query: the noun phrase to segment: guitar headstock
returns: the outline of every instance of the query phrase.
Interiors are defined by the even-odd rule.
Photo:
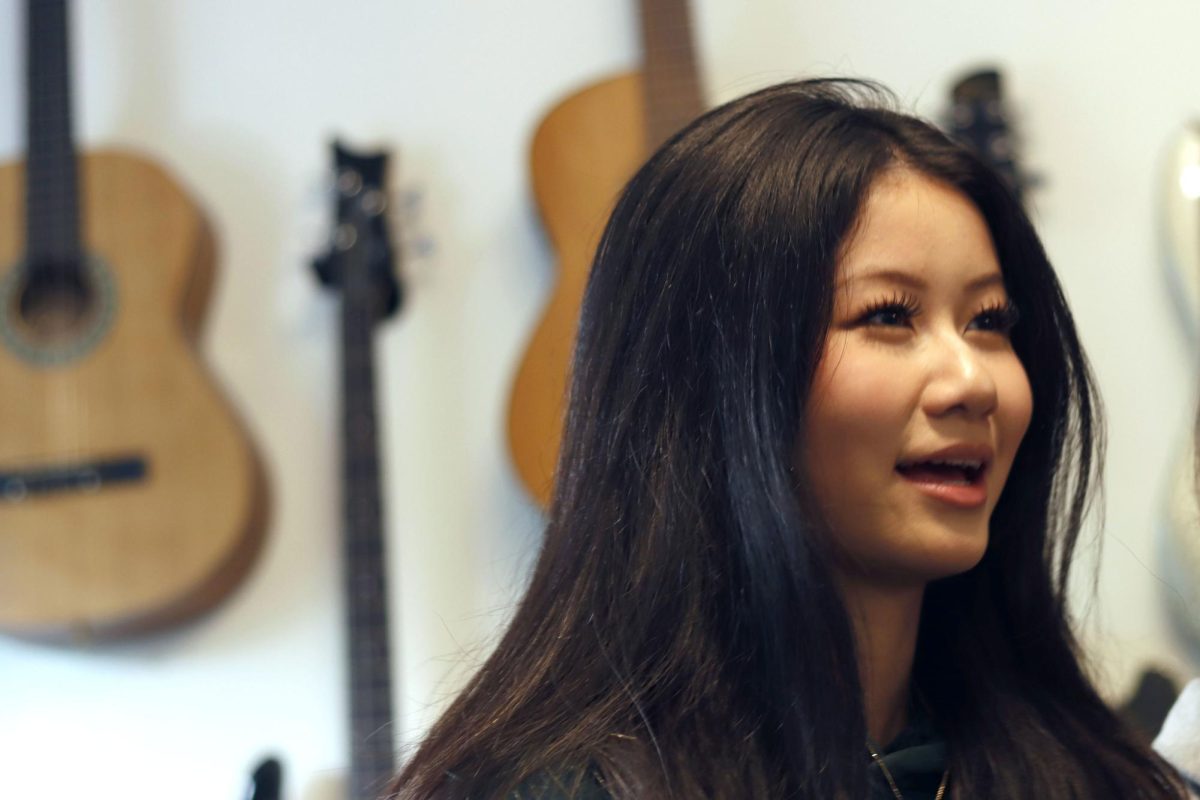
[[[387,224],[388,195],[386,189],[388,155],[384,152],[364,153],[356,152],[335,141],[333,145],[335,176],[335,219],[328,252],[314,259],[313,268],[324,286],[344,290],[349,283],[346,270],[364,263],[371,292],[377,299],[380,319],[390,315],[400,307],[403,297],[402,287],[396,276],[393,250]],[[349,258],[353,254],[361,257],[356,259]]]
[[[1015,137],[1009,123],[1007,110],[1004,102],[1002,77],[997,69],[984,69],[969,74],[954,84],[951,94],[952,105],[948,126],[950,135],[967,145],[1004,178],[1019,199],[1030,182],[1017,165]]]
[[[246,800],[279,800],[282,795],[283,769],[278,759],[274,757],[268,757],[260,761],[252,774]]]

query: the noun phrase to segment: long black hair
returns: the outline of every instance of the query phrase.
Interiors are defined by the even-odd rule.
[[[532,582],[499,646],[428,736],[392,788],[403,797],[498,796],[532,772],[583,767],[596,771],[616,797],[867,797],[866,727],[853,636],[807,490],[794,468],[809,391],[830,319],[837,258],[871,185],[888,169],[905,167],[954,187],[970,198],[987,221],[1010,296],[1022,313],[1011,340],[1033,386],[1033,417],[992,518],[988,550],[976,569],[928,586],[913,677],[947,740],[954,796],[986,798],[1180,797],[1169,769],[1104,704],[1082,670],[1065,603],[1069,568],[1101,456],[1099,410],[1089,371],[1063,293],[1031,223],[1006,185],[975,157],[925,122],[898,112],[880,87],[853,81],[804,81],[767,88],[711,111],[669,140],[632,179],[616,204],[595,258],[583,305],[555,496]]]

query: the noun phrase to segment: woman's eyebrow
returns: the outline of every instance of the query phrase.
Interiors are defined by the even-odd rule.
[[[853,274],[837,284],[837,288],[841,289],[851,284],[869,282],[898,284],[918,291],[922,291],[928,288],[927,282],[918,275],[908,271],[889,268],[875,270]],[[975,292],[996,285],[1003,286],[1004,281],[1003,276],[999,271],[990,271],[971,280],[965,287],[968,292]]]

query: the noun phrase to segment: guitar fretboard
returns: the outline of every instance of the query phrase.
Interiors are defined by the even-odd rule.
[[[394,769],[390,657],[379,457],[376,420],[373,334],[376,321],[381,315],[379,295],[371,279],[372,240],[352,249],[342,263],[341,360],[342,395],[344,540],[344,587],[347,600],[349,692],[351,735],[350,800],[367,800],[378,796]]]
[[[687,0],[642,0],[641,15],[644,55],[643,72],[647,146],[647,152],[652,152],[672,135],[697,116],[704,108],[699,82]]]
[[[62,278],[73,277],[79,268],[80,249],[77,169],[72,137],[71,106],[69,83],[68,26],[66,0],[26,0],[26,52],[27,148],[25,181],[26,201],[26,255],[38,268],[63,272]]]

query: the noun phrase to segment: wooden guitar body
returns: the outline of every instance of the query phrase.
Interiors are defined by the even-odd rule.
[[[535,198],[552,245],[558,255],[559,278],[552,297],[527,348],[516,376],[509,404],[508,438],[518,476],[535,501],[544,508],[550,505],[564,421],[571,359],[583,296],[594,253],[617,196],[649,154],[703,110],[686,0],[639,0],[643,48],[642,68],[584,88],[558,104],[544,117],[535,134],[531,152],[531,171]]]
[[[265,484],[258,462],[235,417],[195,354],[196,341],[213,271],[212,235],[200,211],[161,169],[132,155],[109,152],[79,156],[81,240],[93,286],[93,306],[86,319],[48,348],[29,338],[22,320],[20,263],[24,253],[24,164],[0,167],[0,631],[42,639],[105,638],[150,630],[206,610],[227,594],[246,572],[262,540]]]
[[[531,153],[533,190],[544,225],[559,260],[559,276],[553,295],[528,346],[516,377],[509,406],[508,431],[510,445],[520,478],[540,505],[546,507],[550,500],[569,383],[569,367],[582,298],[594,253],[605,223],[619,193],[646,156],[643,87],[640,73],[626,73],[571,95],[548,113],[534,135]]]

